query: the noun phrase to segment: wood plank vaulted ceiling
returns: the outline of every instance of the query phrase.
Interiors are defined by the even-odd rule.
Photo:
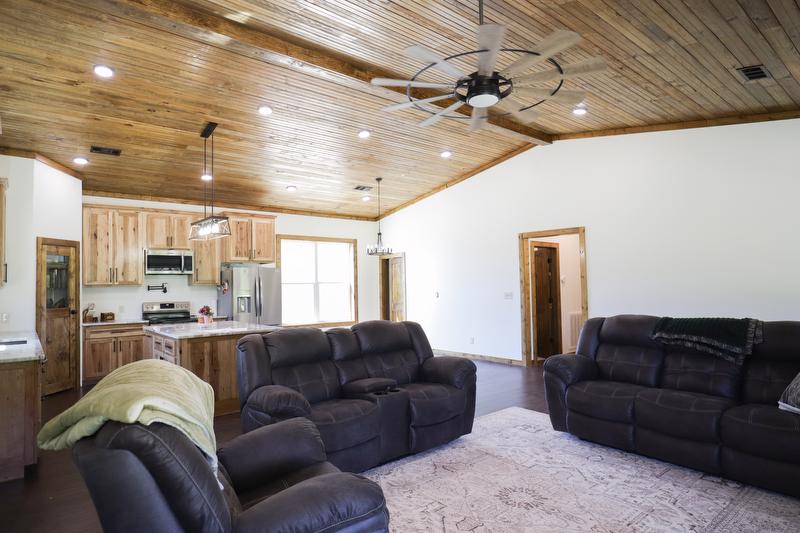
[[[587,90],[589,114],[577,118],[564,106],[543,103],[541,120],[527,126],[499,117],[486,129],[469,135],[466,122],[443,121],[424,130],[415,124],[424,117],[417,110],[388,114],[379,108],[404,100],[398,92],[368,85],[371,76],[408,77],[422,66],[401,53],[405,47],[419,43],[445,55],[475,48],[477,1],[447,0],[208,0],[176,2],[149,0],[3,0],[0,4],[0,148],[35,152],[82,173],[85,191],[104,195],[202,201],[200,129],[207,120],[218,122],[215,169],[218,200],[224,205],[374,219],[375,201],[363,202],[355,185],[373,185],[375,176],[384,176],[384,207],[391,211],[467,177],[530,146],[581,136],[797,117],[800,109],[800,6],[796,0],[515,0],[486,2],[486,21],[508,25],[507,47],[529,48],[556,28],[580,32],[584,42],[558,57],[568,63],[599,54],[607,60],[611,69],[595,77],[567,81],[565,88]],[[80,169],[71,162],[76,155],[87,155],[91,144],[122,148],[121,158],[90,154],[91,164]],[[745,83],[735,69],[763,63],[773,78]],[[106,81],[92,74],[94,64],[110,64],[117,74]],[[269,118],[255,112],[262,103],[275,109]],[[366,141],[356,136],[360,129],[372,130]],[[454,152],[450,161],[438,157],[444,149]]]

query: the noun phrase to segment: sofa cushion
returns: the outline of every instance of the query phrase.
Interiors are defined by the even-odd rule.
[[[724,414],[721,424],[722,445],[756,456],[779,461],[800,464],[800,415],[781,410],[776,406],[757,404],[745,404],[730,409]]]
[[[718,443],[720,421],[724,412],[735,404],[731,399],[697,393],[667,389],[656,389],[650,388],[638,392],[635,404],[635,413],[636,425],[662,434],[689,440],[713,443]]]
[[[679,349],[668,348],[665,356],[661,384],[661,388],[680,390],[730,398],[737,398],[739,394],[739,385],[741,374],[741,367],[714,355],[696,352],[689,349]]]
[[[271,332],[263,336],[265,346],[269,355],[272,369],[321,361],[328,361],[332,359],[332,354],[329,342],[324,332],[317,328],[289,328]]]
[[[322,361],[281,368],[272,368],[272,379],[274,384],[288,387],[298,391],[311,403],[338,398],[340,388],[339,379],[336,367],[332,361]]]
[[[566,403],[568,410],[587,416],[609,421],[631,423],[634,419],[634,404],[636,396],[644,387],[622,382],[599,380],[592,380],[575,383],[567,389],[566,398]]]
[[[351,328],[353,332],[358,340],[363,355],[380,353],[404,349],[413,349],[412,341],[405,323],[379,320],[372,321],[367,321],[356,324]]]
[[[742,402],[747,403],[760,403],[774,405],[779,399],[782,393],[800,371],[800,356],[797,361],[793,362],[776,360],[754,359],[745,363],[742,391]]]
[[[336,400],[325,401],[312,405],[310,418],[317,426],[328,453],[352,447],[370,440],[378,436],[379,432],[379,410],[377,404],[369,401],[356,399],[340,399]]]
[[[623,382],[652,387],[658,385],[660,372],[663,361],[663,349],[634,345],[628,345],[604,343],[599,346],[595,359],[602,378],[613,381]]]
[[[414,351],[410,349],[403,349],[365,356],[363,360],[369,377],[376,377],[392,379],[401,384],[414,382],[418,380],[420,373],[420,363]]]
[[[466,395],[464,391],[448,385],[433,383],[409,383],[397,387],[408,392],[412,427],[418,427],[436,424],[447,421],[464,413],[466,406]]]

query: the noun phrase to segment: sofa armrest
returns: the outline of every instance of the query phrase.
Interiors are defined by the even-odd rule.
[[[297,391],[288,387],[279,385],[268,385],[257,388],[253,391],[247,400],[246,407],[266,414],[273,418],[280,420],[297,417],[308,417],[311,413],[311,405],[303,395]]]
[[[249,491],[286,474],[326,460],[326,455],[321,437],[314,423],[305,418],[295,418],[263,427],[237,437],[218,450],[217,455],[221,464],[225,469],[237,493]]]
[[[437,356],[425,360],[422,366],[422,374],[425,381],[450,385],[460,389],[464,388],[476,374],[477,368],[473,361],[463,358],[448,356]]]
[[[331,473],[308,479],[290,487],[262,501],[238,515],[233,529],[235,533],[263,533],[281,531],[359,531],[379,533],[388,531],[389,517],[384,496],[380,486],[364,477],[348,473]]]
[[[553,374],[561,380],[567,386],[580,381],[591,380],[597,379],[599,374],[599,370],[595,361],[588,357],[580,355],[555,355],[547,358],[544,363],[543,368],[545,373]]]

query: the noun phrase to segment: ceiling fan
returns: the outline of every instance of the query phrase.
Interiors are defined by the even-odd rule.
[[[502,47],[507,26],[484,23],[483,0],[479,0],[478,49],[443,57],[419,44],[404,49],[406,56],[428,63],[408,80],[377,78],[371,80],[373,85],[389,87],[405,87],[408,101],[384,107],[384,112],[415,108],[431,114],[420,122],[419,126],[429,126],[444,118],[470,120],[470,132],[482,128],[488,120],[488,109],[498,110],[502,115],[510,115],[523,124],[535,121],[540,115],[534,108],[546,101],[578,106],[586,98],[586,92],[563,89],[564,81],[597,73],[608,68],[602,57],[594,57],[566,65],[559,63],[554,56],[578,44],[581,39],[579,34],[566,30],[557,30],[546,37],[532,49],[506,48]],[[449,61],[469,56],[477,56],[477,71],[467,73]],[[429,82],[419,79],[430,68],[455,79],[451,82]],[[499,71],[496,64],[500,52],[516,53],[519,57]],[[443,89],[446,93],[420,98],[411,95],[414,88],[423,89]],[[429,105],[446,99],[456,99],[453,103],[443,108]],[[469,116],[453,113],[464,105],[469,105],[472,109]],[[536,67],[540,67],[537,72],[528,73]],[[540,68],[544,65],[551,67],[545,70]]]

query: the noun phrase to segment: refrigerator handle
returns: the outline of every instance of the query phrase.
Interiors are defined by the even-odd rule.
[[[258,281],[258,289],[257,293],[258,297],[258,312],[259,322],[260,324],[263,312],[263,288],[262,284],[261,275],[259,274],[257,279]]]

